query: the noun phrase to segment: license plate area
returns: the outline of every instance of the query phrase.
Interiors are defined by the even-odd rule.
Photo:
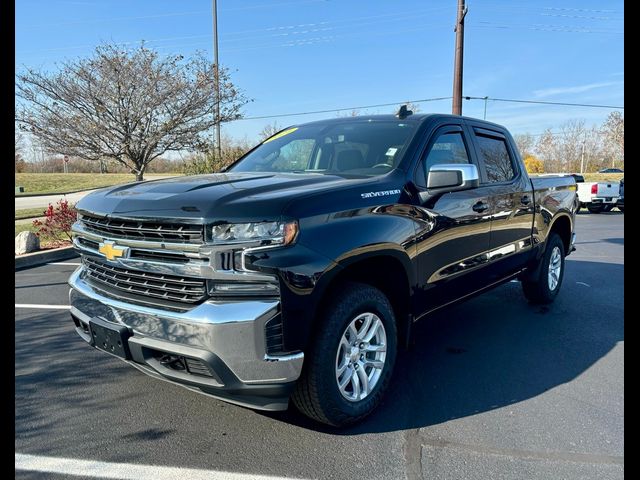
[[[127,327],[119,325],[115,325],[106,321],[96,317],[89,320],[89,328],[92,340],[92,345],[97,348],[113,355],[126,359],[131,359],[130,353],[127,340],[131,335]]]

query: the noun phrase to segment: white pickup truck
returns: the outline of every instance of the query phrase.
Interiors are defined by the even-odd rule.
[[[602,182],[580,182],[576,179],[578,189],[577,191],[579,202],[579,208],[586,207],[590,213],[596,213],[607,212],[617,205],[619,195],[619,183],[610,181]]]
[[[560,176],[571,176],[575,179],[577,186],[577,194],[579,202],[578,211],[582,208],[586,207],[590,213],[596,213],[607,212],[617,205],[620,195],[620,186],[618,182],[611,181],[597,182],[585,182],[583,175],[579,174],[561,173],[551,173],[547,174],[542,174],[534,175],[539,177]]]

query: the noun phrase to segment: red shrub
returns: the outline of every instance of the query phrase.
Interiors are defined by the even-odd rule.
[[[42,221],[37,219],[33,221],[33,225],[38,228],[36,234],[39,236],[46,236],[59,241],[72,239],[71,234],[71,227],[77,218],[77,212],[74,206],[70,206],[67,200],[59,200],[55,207],[50,204],[43,214],[47,217]]]

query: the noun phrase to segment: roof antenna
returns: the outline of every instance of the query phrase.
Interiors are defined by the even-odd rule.
[[[408,110],[407,105],[408,104],[404,104],[402,105],[401,105],[396,114],[396,115],[399,119],[403,119],[413,114],[413,110]]]

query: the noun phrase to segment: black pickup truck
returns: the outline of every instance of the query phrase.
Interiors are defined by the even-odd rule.
[[[571,177],[529,179],[510,133],[501,126],[476,119],[440,114],[415,115],[403,114],[332,119],[293,126],[265,140],[221,173],[129,184],[95,191],[78,202],[78,220],[73,227],[74,245],[81,254],[82,264],[69,279],[71,314],[77,333],[92,346],[117,356],[146,373],[237,404],[265,410],[286,410],[290,399],[304,414],[335,427],[360,420],[375,408],[388,385],[398,350],[408,344],[412,324],[438,309],[516,278],[521,281],[525,297],[531,302],[552,303],[562,284],[565,257],[573,250],[577,184]]]

